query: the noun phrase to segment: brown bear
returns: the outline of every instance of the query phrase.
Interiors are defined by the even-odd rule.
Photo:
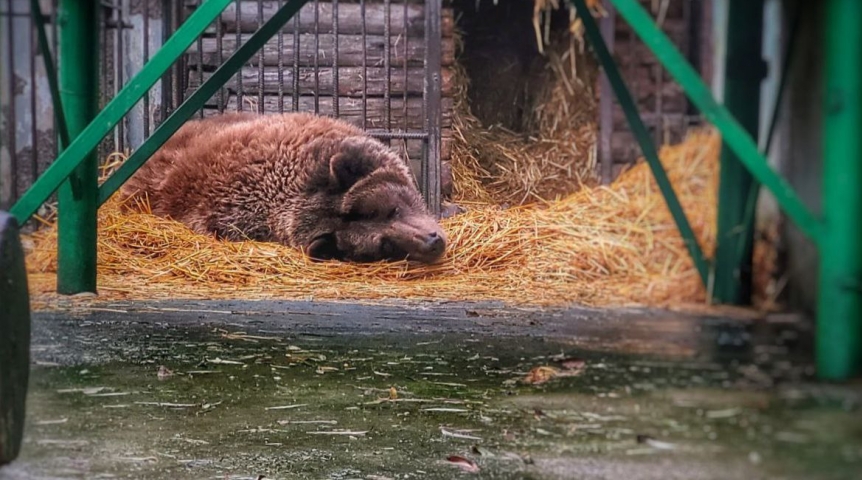
[[[221,239],[271,241],[304,250],[311,259],[365,262],[404,260],[433,263],[443,256],[447,240],[437,221],[428,211],[406,162],[385,145],[352,125],[332,118],[304,113],[271,114],[228,113],[188,122],[124,185],[121,194],[125,203],[134,198],[146,198],[154,214],[182,222],[195,232],[212,234]]]

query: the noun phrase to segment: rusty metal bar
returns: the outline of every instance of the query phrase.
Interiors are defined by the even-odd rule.
[[[442,115],[441,100],[442,78],[441,65],[442,61],[441,52],[442,41],[441,30],[441,18],[442,0],[425,0],[425,38],[426,52],[424,61],[426,74],[424,85],[425,95],[427,99],[426,122],[425,128],[428,135],[427,144],[427,153],[422,162],[422,177],[423,193],[430,212],[439,218],[441,205],[440,198],[441,193],[440,176],[442,141],[441,133]]]
[[[236,40],[234,53],[240,48],[242,43],[241,30],[241,11],[242,7],[241,0],[236,0],[236,8],[235,12],[236,26],[236,30],[235,34]],[[243,85],[242,68],[238,68],[236,76],[237,80],[237,111],[243,111]]]
[[[115,97],[123,87],[123,68],[125,61],[123,46],[123,35],[124,23],[122,2],[120,0],[114,7],[114,14],[116,18],[115,27],[115,39],[114,92]],[[125,124],[126,120],[124,117],[117,125],[115,136],[115,150],[123,153],[125,145],[124,139],[125,135]]]
[[[294,30],[293,34],[294,48],[293,71],[293,78],[292,111],[297,112],[299,108],[300,83],[299,79],[300,37],[300,20],[301,10],[297,12],[294,21]]]
[[[30,157],[31,165],[31,177],[34,181],[37,177],[39,168],[38,141],[37,96],[36,91],[36,58],[34,46],[37,42],[35,36],[35,28],[34,24],[36,19],[31,11],[31,21],[29,24],[29,31],[30,45],[32,54],[28,57],[29,65],[30,87],[30,111],[31,123],[30,127],[31,143],[31,153]]]
[[[404,50],[403,73],[404,80],[403,99],[403,129],[408,130],[408,90],[407,86],[409,85],[408,72],[408,64],[407,60],[409,57],[408,46],[409,42],[408,23],[408,8],[409,4],[408,0],[403,0],[403,36]],[[405,151],[406,149],[406,142],[405,144]]]
[[[203,48],[202,35],[197,37],[197,66],[196,66],[198,77],[198,85],[202,85],[204,80],[203,55]],[[204,110],[202,107],[199,111],[199,118],[204,118]],[[203,0],[197,0],[197,7],[201,6]],[[218,26],[221,22],[221,16],[216,21]]]
[[[284,113],[284,95],[283,80],[284,60],[284,56],[283,52],[284,48],[283,29],[279,29],[277,36],[278,60],[277,83],[278,81],[278,109],[279,113]],[[283,0],[279,0],[277,5],[279,9],[283,6]],[[298,16],[299,12],[297,12],[294,21],[295,23]]]
[[[143,38],[143,64],[146,64],[149,60],[149,45],[150,37],[149,26],[150,4],[150,0],[143,0],[142,9],[142,26],[143,30],[142,34]],[[143,119],[143,139],[150,135],[150,92],[148,91],[143,98],[143,110],[144,114]]]
[[[220,66],[223,62],[223,37],[225,33],[224,30],[223,23],[220,16],[216,21],[216,28],[217,60]],[[217,102],[217,109],[220,114],[223,114],[226,107],[227,99],[227,89],[223,86],[221,86],[218,91]],[[239,8],[238,4],[236,7]]]
[[[8,108],[10,121],[7,125],[8,140],[7,141],[10,158],[10,164],[11,170],[9,179],[11,195],[10,201],[14,204],[18,197],[18,187],[17,128],[15,120],[16,116],[15,93],[16,87],[13,58],[15,57],[14,36],[14,0],[8,0],[7,4],[8,12],[6,29],[10,63],[10,68],[8,70],[9,80],[8,89],[10,96],[10,100]]]
[[[362,49],[363,54],[362,59],[362,128],[367,130],[367,49],[368,51],[367,42],[366,11],[365,0],[360,0],[361,23]]]
[[[384,63],[384,69],[386,77],[384,92],[384,124],[386,130],[391,130],[391,94],[390,90],[391,86],[390,49],[391,21],[391,0],[384,0]]]
[[[334,58],[333,59],[333,112],[335,117],[339,118],[339,67],[338,63],[339,59],[339,47],[338,24],[338,0],[332,0],[332,17],[333,39]]]
[[[264,54],[264,46],[262,46],[258,52],[258,113],[264,113],[264,85],[265,77]],[[261,28],[264,22],[263,9],[263,0],[257,0],[257,11],[258,29]]]
[[[319,49],[320,51],[319,42],[319,0],[314,0],[314,79],[314,113],[319,115]]]
[[[610,184],[613,179],[613,167],[612,136],[614,129],[613,115],[614,103],[614,97],[609,94],[612,90],[607,75],[604,70],[600,71],[599,87],[600,93],[599,120],[601,168],[601,179],[603,184]],[[613,55],[615,43],[615,10],[609,0],[603,0],[603,5],[608,15],[600,20],[600,30],[610,53]]]

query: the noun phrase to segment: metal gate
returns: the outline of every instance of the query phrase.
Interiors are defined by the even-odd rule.
[[[196,114],[203,117],[229,111],[287,112],[302,111],[337,117],[357,125],[388,144],[409,160],[431,210],[439,211],[441,140],[441,43],[427,38],[440,38],[440,1],[408,0],[312,0]],[[58,155],[53,108],[28,0],[2,0],[0,37],[2,136],[0,140],[0,208],[8,208]],[[286,1],[282,0],[246,0],[233,2],[168,72],[102,142],[98,152],[102,168],[111,170],[144,141],[156,127],[198,87]],[[204,0],[101,0],[100,5],[99,100],[102,108]],[[58,0],[40,0],[55,60],[62,52],[57,53],[57,22]]]

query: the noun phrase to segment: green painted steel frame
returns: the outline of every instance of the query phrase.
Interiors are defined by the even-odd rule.
[[[656,181],[692,258],[703,283],[708,285],[709,265],[663,167],[650,134],[638,112],[636,104],[625,84],[623,79],[602,37],[598,26],[586,7],[584,0],[572,0],[581,15],[587,37],[591,43],[624,112],[631,128]]]
[[[98,158],[92,149],[81,160],[61,184],[58,191],[58,249],[57,292],[63,294],[75,294],[85,292],[96,292],[96,270]],[[98,6],[92,2],[80,0],[61,0],[59,4],[58,17],[60,58],[59,81],[64,111],[67,116],[69,138],[75,138],[89,125],[98,110],[98,59],[99,55]]]
[[[163,122],[159,126],[151,135],[99,188],[99,201],[100,205],[109,199],[191,116],[214,94],[270,39],[306,4],[308,0],[291,0],[283,6],[265,23],[190,96]]]
[[[23,225],[37,210],[60,186],[74,170],[110,131],[134,106],[189,47],[192,43],[223,11],[232,0],[207,0],[192,13],[189,17],[152,57],[138,74],[134,76],[108,104],[69,145],[14,205],[9,212]]]
[[[823,208],[825,224],[824,238],[820,246],[820,256],[816,336],[817,368],[822,379],[843,380],[862,373],[862,242],[862,134],[862,31],[859,27],[859,20],[862,16],[862,3],[857,0],[828,0],[825,4],[826,10],[824,31],[825,55],[822,138],[823,170]]]
[[[859,246],[862,241],[862,192],[859,188],[862,178],[862,138],[859,134],[862,129],[862,32],[858,28],[858,19],[862,17],[862,3],[855,0],[828,0],[824,41],[826,50],[823,152],[824,161],[823,198],[824,221],[820,221],[808,210],[788,183],[771,169],[752,138],[728,110],[716,102],[707,86],[637,0],[610,0],[616,9],[680,85],[689,98],[719,131],[725,144],[754,178],[743,213],[744,221],[751,217],[751,191],[761,185],[767,188],[787,215],[817,247],[821,258],[818,299],[816,352],[818,375],[823,379],[842,380],[862,373],[862,250]],[[608,64],[608,51],[583,0],[569,0],[579,9],[592,45],[608,70],[616,71],[615,65]],[[627,111],[627,116],[636,135],[642,127],[642,122]],[[621,101],[624,107],[636,112],[628,102]],[[643,152],[649,161],[652,152]],[[641,141],[642,148],[651,144]]]
[[[770,168],[767,161],[752,138],[727,109],[722,106],[714,99],[709,88],[695,70],[667,36],[657,27],[649,14],[637,0],[610,0],[616,10],[620,14],[678,83],[690,99],[710,122],[721,132],[723,140],[736,154],[741,162],[762,185],[770,190],[778,203],[805,235],[818,245],[822,243],[822,223],[812,214],[789,184]],[[583,4],[583,0],[569,0],[577,4]],[[583,16],[586,25],[588,19]]]

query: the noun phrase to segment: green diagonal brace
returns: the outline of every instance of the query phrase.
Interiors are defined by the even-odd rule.
[[[99,190],[99,205],[103,204],[191,117],[215,93],[261,48],[306,4],[308,0],[291,0],[282,7],[263,25],[226,61],[154,131],[151,135],[102,185]]]
[[[193,41],[219,16],[232,0],[207,0],[192,13],[189,17],[152,57],[138,74],[134,76],[112,100],[69,145],[16,203],[10,211],[21,225],[25,223],[96,146],[134,106],[185,51],[191,46]]]
[[[610,0],[618,12],[626,21],[683,89],[689,98],[712,124],[720,131],[723,140],[737,155],[742,163],[760,183],[771,191],[778,203],[786,213],[807,236],[818,245],[822,244],[822,224],[804,205],[790,185],[770,168],[766,159],[750,136],[728,111],[716,102],[707,86],[694,69],[666,35],[658,28],[646,10],[639,4],[638,0]],[[582,0],[571,0],[583,4]]]
[[[56,119],[56,129],[60,139],[60,149],[66,148],[70,141],[67,124],[59,89],[57,72],[53,60],[45,29],[45,17],[42,12],[39,0],[31,0],[31,15],[36,28],[39,47],[43,57],[45,70],[52,98],[54,115]]]
[[[615,93],[654,177],[677,226],[704,285],[708,284],[709,266],[707,261],[662,165],[651,137],[638,112],[637,107],[619,72],[595,21],[586,6],[584,0],[572,0],[584,25],[587,37],[595,52]]]

